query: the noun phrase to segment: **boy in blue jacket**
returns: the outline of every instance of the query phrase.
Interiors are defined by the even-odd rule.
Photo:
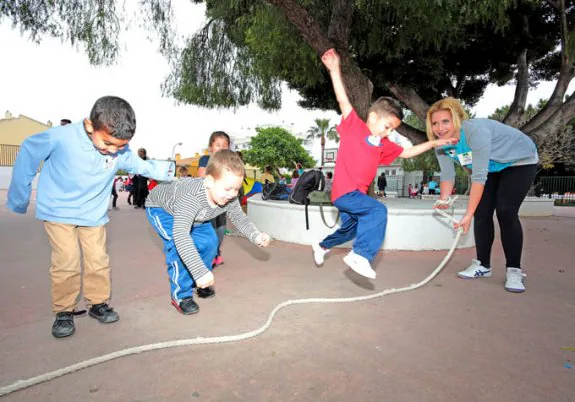
[[[109,305],[111,290],[109,260],[106,250],[106,238],[105,225],[108,221],[107,212],[111,190],[116,172],[120,169],[160,180],[170,180],[173,176],[173,163],[165,161],[145,161],[129,150],[128,143],[135,133],[136,123],[135,114],[129,103],[119,97],[107,96],[97,100],[92,109],[89,119],[73,124],[51,128],[44,132],[28,137],[22,144],[14,165],[7,200],[7,207],[17,213],[26,213],[30,200],[32,181],[44,161],[38,183],[36,210],[36,218],[43,221],[52,248],[50,273],[51,281],[52,309],[56,316],[52,329],[52,335],[57,338],[67,337],[75,332],[73,317],[82,287],[86,304],[90,306],[89,315],[102,323],[111,323],[119,320],[119,316]],[[84,271],[82,276],[80,262],[82,249]]]

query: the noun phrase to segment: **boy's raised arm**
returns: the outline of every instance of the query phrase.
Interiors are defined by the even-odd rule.
[[[346,118],[353,109],[346,92],[341,73],[340,61],[340,57],[334,49],[327,50],[321,58],[323,63],[329,71],[337,101],[344,119]]]
[[[41,162],[50,156],[54,146],[54,139],[52,134],[48,132],[42,132],[26,139],[21,145],[13,168],[11,181],[9,187],[7,197],[7,207],[11,210],[17,213],[26,213],[29,204],[32,186],[32,182],[38,171]]]
[[[408,149],[405,149],[398,157],[405,158],[410,158],[419,155],[432,149],[438,147],[448,145],[452,145],[457,143],[458,139],[454,138],[448,139],[438,139],[430,141],[425,142],[414,146]]]

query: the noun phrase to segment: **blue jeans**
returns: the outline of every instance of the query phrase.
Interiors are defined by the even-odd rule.
[[[153,207],[146,208],[148,220],[163,241],[167,268],[170,280],[170,293],[173,300],[179,303],[182,299],[192,297],[195,282],[178,253],[172,236],[173,230],[173,216],[168,213],[162,208]],[[196,224],[192,227],[190,234],[193,240],[202,260],[208,269],[212,270],[212,262],[216,255],[218,246],[218,239],[210,221],[204,223]]]
[[[371,262],[379,250],[384,240],[387,222],[387,207],[375,199],[356,190],[339,197],[333,202],[341,214],[341,227],[336,231],[324,239],[320,244],[322,248],[329,249],[349,241],[355,238],[353,249],[355,253],[364,257]]]

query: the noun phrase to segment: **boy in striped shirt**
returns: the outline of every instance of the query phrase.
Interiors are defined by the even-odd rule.
[[[214,297],[215,293],[212,287],[214,280],[212,270],[212,262],[216,255],[218,246],[218,237],[209,221],[225,212],[241,234],[260,247],[267,247],[271,241],[269,235],[260,232],[251,220],[243,212],[237,198],[238,191],[242,187],[245,171],[244,165],[236,153],[228,150],[220,150],[211,157],[207,167],[205,178],[185,178],[169,183],[160,184],[150,192],[146,204],[148,220],[164,242],[164,250],[170,281],[172,304],[182,314],[193,314],[199,312],[199,307],[193,299],[193,289],[197,287],[197,295],[202,298]]]

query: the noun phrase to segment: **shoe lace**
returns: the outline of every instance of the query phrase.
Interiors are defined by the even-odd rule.
[[[527,275],[521,272],[513,271],[515,272],[509,272],[507,275],[509,281],[517,282],[521,282],[524,276],[525,277]]]

